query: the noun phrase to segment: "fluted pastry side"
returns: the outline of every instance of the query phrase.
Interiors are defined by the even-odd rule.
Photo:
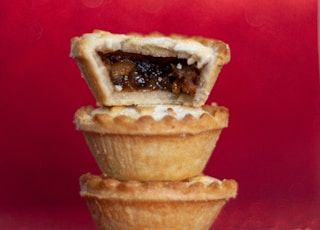
[[[227,126],[228,120],[228,111],[223,107],[214,105],[196,109],[180,107],[173,109],[170,106],[168,109],[171,114],[167,116],[162,110],[163,117],[159,119],[159,114],[153,114],[157,107],[130,107],[130,112],[123,113],[127,107],[114,107],[95,110],[90,107],[84,107],[77,111],[75,118],[76,125],[83,133],[89,147],[99,167],[103,173],[120,180],[160,181],[167,180],[171,181],[176,180],[181,180],[194,176],[201,175],[215,147],[223,128]]]
[[[81,177],[81,196],[85,198],[88,206],[96,223],[99,230],[120,230],[147,229],[160,230],[165,229],[172,230],[176,229],[189,230],[208,230],[218,215],[222,208],[229,199],[235,197],[237,192],[237,183],[233,180],[225,180],[221,181],[210,177],[204,176],[189,179],[184,181],[174,182],[147,182],[129,181],[123,182],[107,177],[94,176],[90,174],[86,174]]]

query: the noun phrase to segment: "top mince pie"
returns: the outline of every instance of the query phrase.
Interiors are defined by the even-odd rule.
[[[199,106],[204,105],[216,80],[222,66],[230,61],[230,51],[228,45],[221,41],[199,37],[191,37],[189,38],[178,35],[164,36],[160,34],[151,34],[147,35],[133,34],[126,35],[122,34],[112,34],[108,32],[96,30],[92,33],[86,34],[80,37],[76,37],[72,39],[71,56],[75,58],[82,73],[87,82],[99,105],[109,106],[122,105],[144,105],[169,104],[195,106]]]

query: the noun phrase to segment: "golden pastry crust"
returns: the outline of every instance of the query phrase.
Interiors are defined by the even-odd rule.
[[[220,135],[222,129],[226,127],[228,122],[228,111],[224,108],[213,105],[204,107],[207,109],[184,108],[181,113],[182,106],[177,106],[181,109],[169,110],[179,112],[181,117],[176,114],[167,115],[161,111],[162,117],[154,114],[155,107],[135,107],[134,112],[123,115],[117,110],[126,111],[124,107],[94,110],[88,107],[80,109],[76,114],[75,118],[78,129],[82,131],[89,147],[99,167],[104,174],[120,180],[128,180],[151,181],[166,180],[171,181],[176,180],[180,180],[195,176],[200,175],[205,167],[215,147]],[[159,120],[155,120],[158,116]]]
[[[204,175],[193,177],[178,181],[148,181],[144,182],[133,180],[121,181],[111,177],[102,175],[100,176],[88,173],[81,176],[80,180],[81,186],[81,195],[95,196],[98,198],[106,198],[127,200],[127,201],[135,199],[135,200],[156,201],[178,200],[182,201],[187,200],[214,200],[235,198],[237,194],[237,184],[235,180],[229,179],[220,180],[209,176]]]
[[[228,45],[218,40],[209,39],[201,37],[187,37],[179,35],[173,35],[167,36],[157,33],[146,35],[136,34],[113,34],[100,30],[96,30],[92,33],[85,34],[80,37],[73,38],[71,42],[71,50],[70,54],[77,62],[83,76],[86,80],[90,88],[96,99],[98,104],[107,106],[120,105],[128,105],[145,104],[149,105],[160,104],[173,104],[197,106],[204,105],[223,65],[229,62],[230,58],[230,50]],[[145,55],[149,55],[155,57],[172,57],[176,58],[187,59],[188,64],[195,63],[200,70],[200,79],[196,90],[195,95],[181,94],[175,94],[171,92],[159,90],[151,91],[136,91],[130,92],[118,91],[110,79],[109,71],[100,58],[97,52],[101,51],[106,52],[120,51]]]
[[[205,230],[209,229],[224,205],[231,198],[235,198],[237,194],[237,183],[233,180],[225,180],[221,181],[210,177],[204,176],[176,182],[146,182],[130,181],[122,182],[112,178],[96,176],[89,174],[85,174],[80,178],[81,190],[81,196],[85,198],[94,219],[99,229],[107,230],[153,229],[166,229]]]
[[[163,135],[169,135],[194,134],[201,133],[212,130],[219,130],[228,126],[228,121],[229,113],[227,108],[212,104],[197,108],[182,106],[175,106],[171,105],[161,106],[132,106],[128,107],[124,106],[119,106],[107,107],[95,109],[90,106],[80,108],[75,115],[75,123],[78,130],[103,134],[116,134]]]

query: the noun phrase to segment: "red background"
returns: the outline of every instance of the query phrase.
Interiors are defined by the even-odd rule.
[[[166,34],[177,33],[188,35],[200,35],[223,40],[230,45],[232,54],[231,62],[223,68],[209,100],[228,107],[230,111],[230,127],[224,130],[213,155],[205,170],[206,174],[220,178],[235,178],[239,184],[239,195],[226,206],[216,223],[215,229],[320,229],[320,113],[320,91],[317,34],[317,2],[298,0],[241,0],[237,1],[209,0],[198,1],[190,0],[179,1],[151,0],[72,0],[68,1],[30,0],[0,1],[0,26],[1,30],[0,45],[1,56],[0,95],[1,110],[0,117],[0,176],[0,229],[90,229],[94,227],[84,202],[79,196],[78,177],[85,172],[100,173],[80,133],[76,131],[72,122],[74,113],[81,105],[95,105],[94,99],[82,78],[74,60],[69,57],[70,39],[97,28],[117,33],[158,31]]]

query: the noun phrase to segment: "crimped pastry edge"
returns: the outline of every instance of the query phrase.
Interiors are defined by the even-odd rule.
[[[95,109],[91,106],[82,107],[76,111],[74,121],[77,129],[82,131],[99,133],[104,134],[132,134],[155,135],[162,135],[191,134],[195,134],[212,130],[217,130],[225,128],[228,126],[229,112],[227,108],[214,104],[210,105],[206,105],[201,107],[203,111],[202,115],[198,118],[195,117],[190,114],[186,114],[182,119],[178,119],[172,114],[165,116],[161,119],[157,120],[150,114],[146,113],[135,118],[129,115],[124,115],[114,116],[112,113],[113,110],[127,108],[123,106],[99,108]],[[131,108],[147,111],[149,110],[153,110],[158,106],[144,106],[142,107],[136,106]],[[192,111],[195,108],[189,107]],[[95,112],[100,109],[99,113]]]
[[[99,199],[114,199],[144,201],[162,201],[166,200],[170,202],[172,200],[176,201],[191,200],[197,201],[220,200],[228,200],[237,196],[238,185],[236,181],[232,179],[226,179],[220,180],[207,176],[199,176],[180,181],[152,181],[142,182],[134,180],[124,181],[120,181],[111,177],[94,175],[87,173],[80,177],[81,192],[79,193],[84,197],[95,197]]]
[[[110,43],[108,43],[104,40],[104,44],[101,44],[102,47],[97,47],[111,52],[119,50],[123,50],[125,52],[136,53],[158,57],[192,58],[191,63],[195,62],[199,62],[200,67],[209,62],[212,57],[213,53],[217,55],[215,57],[218,61],[218,65],[222,65],[227,64],[230,60],[230,50],[229,45],[220,40],[207,38],[200,36],[187,36],[176,34],[165,35],[158,32],[154,32],[147,34],[136,33],[120,34],[116,34],[106,31],[96,29],[91,33],[86,33],[81,36],[76,36],[71,39],[71,45],[70,56],[74,58],[82,56],[84,52],[88,52],[87,48],[92,45],[95,46],[95,42],[100,39],[110,39]],[[136,44],[142,45],[137,47]]]
[[[75,37],[71,39],[71,47],[70,56],[75,58],[83,76],[86,80],[99,105],[111,106],[116,105],[151,104],[176,104],[196,106],[204,105],[215,83],[221,69],[223,65],[229,62],[230,58],[230,51],[229,46],[220,40],[210,39],[199,36],[188,37],[174,34],[166,36],[159,33],[153,33],[146,35],[136,33],[126,34],[114,34],[100,30],[96,30],[91,33],[84,34],[80,37]],[[117,92],[110,79],[107,70],[94,51],[108,50],[112,52],[117,50],[154,56],[186,58],[191,62],[197,62],[202,68],[199,86],[194,97],[184,94],[177,95],[170,92],[163,91],[133,92]]]

